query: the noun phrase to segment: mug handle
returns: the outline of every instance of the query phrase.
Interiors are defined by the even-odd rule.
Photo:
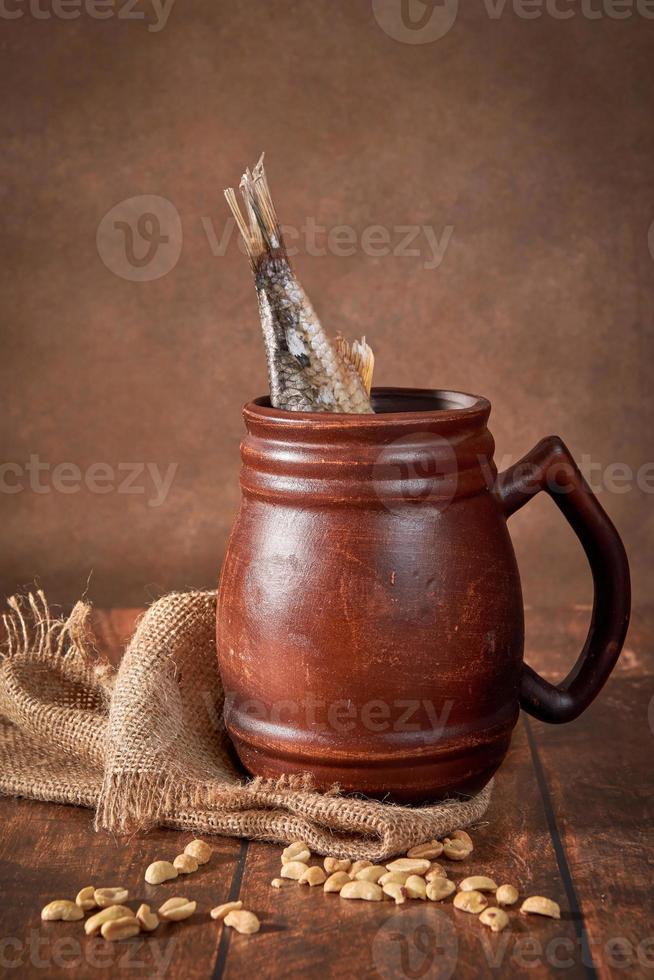
[[[552,723],[561,723],[573,720],[587,708],[600,691],[616,663],[624,642],[630,615],[630,573],[624,546],[613,524],[588,485],[562,440],[555,435],[542,440],[517,463],[498,475],[495,490],[507,518],[519,509],[541,490],[547,492],[575,532],[585,551],[593,577],[594,597],[591,621],[585,644],[571,672],[556,686],[540,676],[528,665],[524,663],[520,686],[520,706],[537,719]]]

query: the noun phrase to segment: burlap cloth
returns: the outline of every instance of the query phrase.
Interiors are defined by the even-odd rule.
[[[312,789],[310,778],[247,779],[236,759],[223,722],[223,692],[215,655],[215,592],[171,594],[155,602],[141,619],[117,671],[95,649],[89,604],[79,602],[67,620],[53,619],[42,593],[9,600],[10,613],[4,618],[8,642],[0,660],[0,793],[94,808],[96,827],[124,835],[156,826],[278,842],[304,839],[316,853],[377,861],[402,852],[416,844],[478,821],[488,808],[490,785],[474,799],[418,808],[404,807]]]

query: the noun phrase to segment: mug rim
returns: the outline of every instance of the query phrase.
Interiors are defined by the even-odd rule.
[[[447,407],[429,409],[423,407],[400,411],[380,412],[373,414],[361,414],[318,412],[301,412],[275,408],[270,405],[270,395],[260,396],[243,405],[243,414],[245,418],[265,420],[282,425],[296,424],[376,428],[390,424],[415,424],[419,421],[458,422],[488,418],[491,408],[490,401],[485,397],[453,389],[421,388],[398,386],[373,386],[371,393],[373,398],[429,400],[447,402]]]

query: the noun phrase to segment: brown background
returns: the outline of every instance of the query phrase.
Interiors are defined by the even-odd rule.
[[[178,0],[163,30],[124,17],[39,20],[24,7],[22,17],[0,21],[3,84],[2,239],[3,352],[0,383],[5,400],[1,459],[23,465],[33,452],[50,465],[154,461],[179,467],[165,504],[149,508],[150,483],[145,494],[2,493],[0,585],[6,594],[37,578],[56,601],[69,603],[85,589],[97,604],[141,604],[162,591],[214,583],[237,501],[241,403],[266,390],[264,357],[249,269],[233,238],[225,255],[213,255],[206,233],[208,222],[220,238],[228,218],[221,191],[266,149],[269,174],[282,219],[299,227],[309,216],[322,226],[424,225],[455,230],[440,268],[428,269],[424,237],[420,256],[299,255],[295,265],[327,328],[368,337],[377,352],[376,383],[454,387],[490,396],[498,462],[516,459],[544,434],[558,432],[579,458],[585,453],[603,467],[618,461],[636,469],[651,459],[653,266],[647,233],[654,216],[654,22],[633,11],[628,19],[586,18],[576,2],[572,19],[523,19],[508,4],[500,18],[490,18],[482,1],[465,0],[449,33],[432,43],[404,44],[381,30],[368,0]],[[131,282],[110,271],[97,253],[96,232],[102,217],[120,201],[147,193],[171,200],[182,218],[183,246],[178,265],[157,281]],[[512,521],[528,603],[590,602],[590,582],[580,550],[549,501],[540,498]],[[602,501],[623,534],[632,560],[637,601],[648,599],[648,562],[654,531],[650,494],[632,486],[622,494],[603,492]]]

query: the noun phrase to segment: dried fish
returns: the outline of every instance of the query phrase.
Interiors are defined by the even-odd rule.
[[[290,264],[264,170],[263,155],[253,170],[247,169],[239,185],[245,208],[243,214],[233,188],[225,189],[225,196],[236,221],[252,265],[266,350],[272,405],[286,410],[312,412],[371,413],[370,389],[374,364],[373,352],[363,337],[351,344],[339,336],[334,342],[329,339]]]

